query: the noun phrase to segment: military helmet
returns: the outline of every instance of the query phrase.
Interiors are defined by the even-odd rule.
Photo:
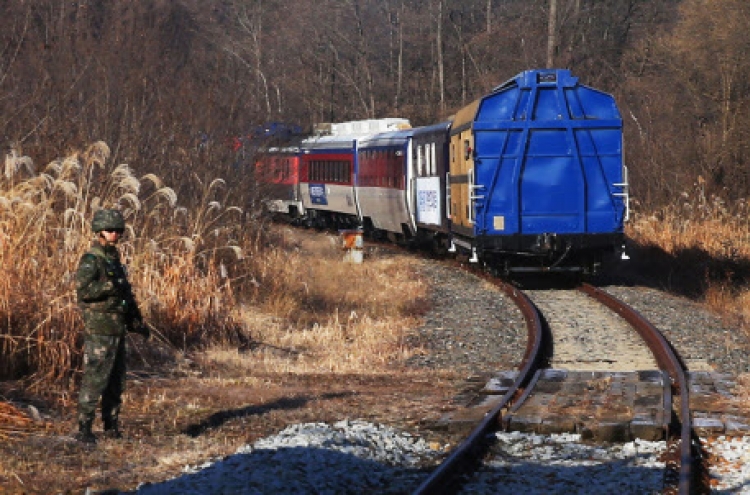
[[[123,216],[118,210],[108,209],[101,209],[95,212],[92,222],[92,230],[96,233],[106,230],[118,230],[123,231],[125,228],[125,221]]]

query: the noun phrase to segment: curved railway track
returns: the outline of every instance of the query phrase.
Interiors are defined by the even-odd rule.
[[[608,307],[619,315],[631,325],[641,336],[652,351],[661,369],[666,370],[669,374],[672,384],[672,388],[679,398],[679,415],[676,424],[670,425],[675,427],[679,425],[679,432],[672,430],[668,439],[671,458],[667,460],[668,470],[675,473],[674,479],[666,480],[677,484],[677,492],[681,495],[687,495],[693,492],[693,485],[697,485],[697,470],[698,464],[694,462],[697,456],[697,447],[693,443],[692,419],[690,410],[689,391],[689,385],[685,367],[670,344],[659,331],[637,312],[624,303],[612,296],[588,284],[583,284],[581,290]]]
[[[574,291],[541,291],[549,294],[530,291],[531,296],[512,285],[492,279],[520,308],[526,321],[528,336],[526,351],[513,382],[502,395],[481,402],[483,416],[469,434],[415,491],[414,495],[455,493],[460,490],[461,480],[476,468],[489,447],[486,441],[488,434],[508,426],[510,420],[534,393],[535,386],[545,367],[551,364],[559,368],[593,370],[607,369],[620,373],[627,369],[642,370],[658,368],[668,377],[668,393],[664,394],[664,421],[668,446],[664,482],[664,493],[690,494],[700,492],[698,480],[697,446],[694,442],[689,405],[689,388],[685,367],[669,343],[658,330],[633,309],[600,289],[584,283]],[[598,334],[617,335],[617,338],[596,339],[587,334],[590,325],[599,325],[606,329]],[[577,348],[586,350],[580,356],[570,350]],[[561,343],[566,337],[574,342]]]

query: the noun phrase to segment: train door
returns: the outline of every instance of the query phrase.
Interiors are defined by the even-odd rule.
[[[403,152],[404,195],[402,199],[404,208],[408,216],[409,222],[410,235],[415,235],[417,231],[417,226],[415,204],[414,199],[416,195],[415,188],[415,182],[418,175],[417,170],[416,160],[414,160],[414,153],[415,145],[413,137],[408,137]]]
[[[472,197],[472,192],[475,180],[473,152],[474,142],[472,133],[468,130],[451,137],[450,188],[450,208],[452,225],[460,231],[466,229],[465,234],[470,234],[474,225],[474,211]]]
[[[450,160],[449,164],[450,180],[450,218],[453,231],[460,234],[470,236],[474,235],[474,213],[473,196],[475,176],[474,171],[474,139],[472,127],[479,101],[472,104],[459,111],[454,120],[454,126],[450,138]]]

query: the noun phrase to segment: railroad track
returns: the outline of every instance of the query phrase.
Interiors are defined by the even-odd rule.
[[[595,287],[585,284],[574,290],[540,291],[523,291],[505,282],[493,280],[518,306],[524,315],[528,332],[526,352],[517,372],[486,386],[483,397],[467,409],[458,411],[453,420],[475,423],[468,435],[415,491],[415,495],[457,493],[463,480],[478,467],[490,447],[486,440],[489,434],[499,430],[532,431],[548,434],[576,428],[593,440],[625,440],[633,436],[667,440],[666,467],[663,492],[684,495],[704,492],[700,478],[699,443],[693,433],[689,405],[689,386],[685,368],[671,346],[657,329],[627,305]],[[625,391],[616,396],[625,399],[650,392],[657,400],[640,400],[649,406],[631,412],[633,416],[624,421],[622,411],[629,408],[610,398],[600,398],[614,390]]]

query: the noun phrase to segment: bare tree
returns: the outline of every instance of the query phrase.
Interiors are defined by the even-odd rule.
[[[437,73],[439,93],[439,97],[438,97],[440,112],[444,113],[446,105],[445,96],[445,75],[443,43],[443,18],[444,0],[436,0],[436,10],[435,14],[436,32],[435,46],[437,62]]]
[[[547,68],[552,68],[554,65],[555,52],[557,47],[557,0],[550,0],[549,7],[548,27],[547,48],[547,55],[546,64]]]

